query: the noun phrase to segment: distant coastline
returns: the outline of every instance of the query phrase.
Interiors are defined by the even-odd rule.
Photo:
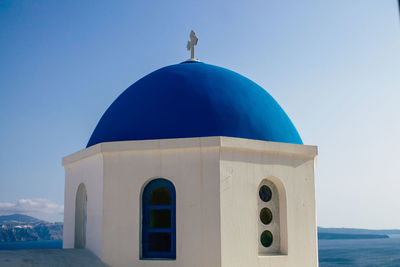
[[[381,230],[357,229],[359,228],[328,228],[318,227],[318,239],[322,240],[345,239],[381,239],[390,238],[391,235],[400,235],[400,230],[397,229]]]
[[[52,223],[35,218],[30,216],[19,214],[15,214],[11,215],[6,215],[0,216],[0,242],[20,242],[31,241],[54,240],[62,240],[63,223],[59,222],[55,223]]]
[[[0,243],[3,242],[3,249],[6,247],[5,242],[9,244],[15,243],[16,248],[20,246],[17,242],[41,241],[50,240],[59,240],[59,242],[50,242],[51,246],[55,244],[59,247],[62,242],[63,222],[52,223],[29,216],[20,214],[14,214],[12,215],[6,215],[0,216]],[[352,228],[332,228],[318,227],[318,240],[325,240],[356,239],[386,239],[392,236],[400,236],[400,230],[396,229],[382,230],[375,230]],[[43,243],[46,247],[46,242]]]
[[[386,235],[400,235],[400,229],[389,229],[373,230],[369,229],[353,228],[334,228],[318,227],[318,233],[327,233],[348,234],[357,234]]]
[[[318,233],[318,239],[321,240],[328,240],[347,239],[376,239],[391,238],[387,235],[383,235],[369,234],[349,234],[329,233]]]

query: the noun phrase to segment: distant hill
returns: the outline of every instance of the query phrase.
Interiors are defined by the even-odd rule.
[[[61,222],[52,223],[26,215],[18,214],[0,216],[0,242],[28,241],[47,240],[62,240],[63,223]],[[330,228],[318,227],[318,239],[364,239],[385,238],[389,238],[389,235],[396,234],[400,234],[400,229],[378,230],[373,230],[353,228]]]
[[[52,223],[35,218],[30,216],[19,214],[0,216],[0,242],[28,241],[47,240],[58,240],[62,239],[63,223],[60,222]]]
[[[326,233],[345,234],[352,234],[367,235],[365,234],[374,235],[383,235],[400,234],[400,230],[398,229],[378,230],[360,229],[356,228],[330,228],[318,227],[318,233]]]
[[[338,239],[380,239],[389,238],[389,236],[388,235],[378,234],[348,234],[328,233],[318,233],[318,239],[327,239],[331,240]]]
[[[11,215],[6,215],[0,216],[0,225],[14,225],[27,224],[31,224],[46,223],[46,222],[33,217],[26,215],[18,214],[15,214]]]

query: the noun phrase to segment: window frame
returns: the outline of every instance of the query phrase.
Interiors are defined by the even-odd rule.
[[[141,224],[142,228],[141,252],[141,259],[147,260],[156,259],[176,260],[176,193],[174,185],[169,180],[162,178],[157,178],[150,181],[145,187],[143,191],[141,199],[142,201],[142,220]],[[169,252],[157,251],[149,251],[149,233],[170,233],[171,237],[171,249]],[[167,210],[171,210],[171,224],[170,228],[150,228],[150,211],[158,209]],[[159,187],[163,187],[167,188],[170,194],[171,200],[170,205],[150,205],[150,195],[152,191]]]

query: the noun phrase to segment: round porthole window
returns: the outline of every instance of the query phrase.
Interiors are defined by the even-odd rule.
[[[260,212],[260,220],[261,220],[263,224],[267,225],[271,222],[273,217],[272,214],[271,210],[268,208],[263,208]]]
[[[265,185],[261,186],[261,187],[259,191],[259,195],[262,201],[267,202],[271,200],[272,196],[272,192],[270,188],[271,187],[269,187]]]
[[[273,236],[271,232],[267,230],[265,231],[261,234],[261,236],[260,240],[262,245],[267,248],[271,246],[273,241]]]

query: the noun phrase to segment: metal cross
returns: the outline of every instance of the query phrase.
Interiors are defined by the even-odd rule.
[[[198,38],[196,34],[193,30],[191,30],[190,35],[190,42],[189,40],[187,44],[187,48],[188,52],[190,49],[191,53],[191,57],[190,58],[191,60],[195,59],[194,56],[194,46],[196,46],[198,41]]]

